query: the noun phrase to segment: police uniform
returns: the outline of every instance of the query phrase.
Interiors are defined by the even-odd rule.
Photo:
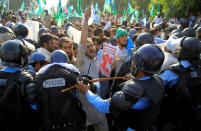
[[[27,51],[26,49],[21,42],[14,40],[10,40],[4,43],[3,43],[0,50],[1,50],[1,58],[3,62],[3,66],[6,66],[0,72],[0,126],[0,130],[3,131],[8,131],[19,130],[23,131],[28,130],[37,130],[38,126],[37,125],[36,117],[37,113],[36,102],[35,83],[33,77],[27,72],[22,69],[22,66],[26,63],[25,61],[27,57]]]
[[[136,79],[130,80],[120,85],[121,91],[114,93],[112,97],[107,100],[102,100],[99,96],[95,95],[90,91],[86,92],[86,97],[89,101],[94,107],[101,112],[107,113],[111,113],[114,117],[113,130],[121,131],[125,131],[130,128],[137,130],[145,131],[151,128],[156,122],[159,116],[160,109],[164,91],[162,80],[156,75],[147,76]],[[135,62],[135,69],[132,70],[134,77],[139,70],[139,69],[145,72],[152,74],[160,69],[161,64],[162,65],[164,59],[164,55],[160,48],[153,45],[147,44],[138,49],[132,57]],[[158,59],[158,61],[153,61],[153,59]]]
[[[61,90],[74,85],[77,83],[77,77],[79,73],[78,69],[77,68],[70,64],[66,63],[68,59],[66,54],[62,55],[63,51],[57,51],[57,50],[52,53],[51,58],[51,64],[49,64],[40,69],[40,70],[37,74],[36,81],[37,79],[36,85],[38,92],[39,98],[38,103],[38,107],[41,113],[41,126],[42,130],[47,131],[80,131],[84,129],[85,127],[85,120],[86,122],[85,112],[83,111],[79,100],[75,89],[71,89],[70,91],[63,93],[61,93]],[[59,58],[60,56],[66,58]],[[56,58],[55,56],[57,56],[57,60]]]
[[[176,64],[171,66],[160,75],[164,82],[165,88],[165,98],[163,104],[162,113],[161,124],[163,124],[169,122],[173,125],[176,130],[189,130],[193,128],[193,130],[200,130],[201,128],[199,122],[200,124],[201,119],[200,112],[201,98],[199,94],[201,93],[200,84],[201,86],[200,79],[200,74],[201,70],[199,64],[200,66],[200,60],[201,44],[198,39],[190,37],[185,37],[181,40],[180,47],[178,53],[178,58],[180,62]]]

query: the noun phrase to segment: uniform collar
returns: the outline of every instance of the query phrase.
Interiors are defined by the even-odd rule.
[[[3,72],[14,73],[18,71],[21,71],[23,69],[19,67],[6,67],[2,69]]]
[[[139,78],[138,80],[147,80],[151,78],[150,76],[146,76],[146,77]]]
[[[34,67],[31,65],[29,65],[28,68],[34,71],[35,71]]]
[[[185,68],[187,68],[193,65],[188,61],[186,60],[182,60],[181,62],[180,60],[180,64]]]

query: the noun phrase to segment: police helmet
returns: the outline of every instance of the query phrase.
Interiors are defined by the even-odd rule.
[[[163,21],[159,23],[161,29],[165,30],[166,28],[166,22]]]
[[[39,52],[36,52],[32,54],[28,61],[28,64],[30,64],[41,61],[48,61],[48,59],[43,53]]]
[[[193,27],[196,31],[200,26],[200,24],[195,24],[195,26]]]
[[[153,27],[158,30],[161,30],[162,29],[160,25],[155,23]]]
[[[187,37],[196,37],[196,30],[193,28],[186,28],[181,32]]]
[[[200,27],[195,31],[201,33],[201,27]]]
[[[50,63],[69,63],[69,59],[66,53],[62,50],[56,50],[51,54],[50,59]]]
[[[39,23],[39,28],[43,28],[44,27],[42,23]]]
[[[6,26],[0,26],[0,34],[7,33],[9,33],[14,34],[12,30],[13,29],[11,29]]]
[[[149,33],[143,33],[139,35],[136,39],[136,47],[138,48],[145,44],[154,44],[154,37]]]
[[[174,33],[170,36],[174,39],[176,39],[184,37],[184,34],[180,32],[176,32]]]
[[[29,32],[27,26],[23,24],[16,24],[15,29],[14,27],[14,32],[16,36],[17,37],[21,36],[22,37],[26,37],[27,36]]]
[[[6,25],[6,26],[13,30],[14,32],[15,24],[14,22],[11,22]]]
[[[133,38],[135,34],[137,31],[136,29],[131,29],[128,34],[128,37]]]
[[[178,59],[181,60],[198,60],[200,59],[201,47],[201,43],[197,38],[193,37],[185,37],[181,40],[180,45],[180,46],[178,50]]]
[[[170,24],[168,28],[168,31],[171,32],[174,30],[177,30],[179,25],[177,24]]]
[[[157,46],[152,44],[146,44],[142,46],[133,54],[133,59],[132,59],[135,65],[135,67],[131,69],[135,76],[135,74],[139,71],[137,70],[141,70],[145,73],[153,74],[157,73],[160,69],[161,65],[163,64],[164,58],[164,54],[162,50]]]
[[[2,44],[2,45],[0,49],[0,56],[3,62],[2,61],[2,65],[7,66],[22,66],[26,64],[28,56],[28,52],[26,48],[22,43],[21,41],[17,40],[9,40]]]
[[[50,31],[46,28],[40,28],[39,32],[39,36],[44,33],[48,33]]]
[[[54,25],[50,27],[50,32],[54,34],[58,34],[59,32],[59,30],[57,26]]]

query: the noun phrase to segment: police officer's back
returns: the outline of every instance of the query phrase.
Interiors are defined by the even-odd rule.
[[[166,70],[160,75],[163,80],[166,87],[165,88],[165,98],[163,103],[162,116],[161,122],[171,122],[171,123],[176,130],[189,130],[193,128],[193,130],[198,129],[196,130],[200,130],[201,128],[200,124],[201,120],[201,96],[200,98],[201,90],[201,70],[200,65],[201,65],[200,61],[201,45],[200,41],[194,37],[185,37],[181,40],[178,52],[178,57],[179,63],[176,64],[170,67]]]
[[[57,50],[52,53],[51,58],[51,64],[49,64],[40,69],[40,70],[37,74],[36,80],[37,79],[36,85],[39,90],[39,102],[38,100],[39,109],[41,112],[41,128],[45,131],[80,131],[84,128],[85,124],[85,114],[81,107],[80,103],[76,95],[76,90],[74,89],[64,93],[61,93],[61,90],[65,88],[70,87],[76,84],[77,76],[79,72],[75,66],[66,63],[70,61],[69,60],[66,54],[66,53],[60,50]]]
[[[164,55],[160,48],[154,45],[146,44],[140,48],[134,53],[131,66],[132,73],[136,78],[125,82],[120,85],[123,90],[114,93],[110,100],[103,100],[99,97],[93,94],[89,91],[87,86],[81,83],[77,87],[78,90],[85,94],[90,103],[94,105],[96,109],[102,112],[109,113],[111,112],[114,117],[113,130],[120,131],[126,131],[128,127],[129,127],[138,131],[145,131],[151,128],[156,122],[159,115],[161,102],[162,102],[164,90],[162,81],[157,75],[153,75],[159,71],[164,59]]]
[[[33,77],[27,72],[22,69],[23,65],[26,64],[27,58],[28,58],[27,51],[27,50],[20,41],[14,40],[10,40],[4,43],[3,43],[0,49],[0,55],[3,62],[3,66],[5,66],[0,72],[0,130],[2,131],[6,130],[7,131],[19,130],[23,131],[28,130],[32,130],[36,129],[36,126],[34,122],[35,119],[32,116],[33,112],[34,114],[36,109],[35,106],[36,101],[35,86],[35,82],[33,81]]]

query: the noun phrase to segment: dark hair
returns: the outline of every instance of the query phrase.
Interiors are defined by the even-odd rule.
[[[108,30],[104,30],[104,34],[106,37],[110,37],[110,32]]]
[[[41,61],[37,61],[33,63],[29,64],[33,67],[35,67],[38,62],[39,62],[40,66],[42,66],[48,64],[48,62],[43,60]]]
[[[40,44],[43,48],[44,44],[43,46],[44,43],[49,41],[55,38],[54,37],[54,36],[48,33],[43,33],[40,37]]]
[[[95,29],[94,32],[94,36],[99,36],[102,32],[103,34],[103,29],[99,27]]]
[[[73,50],[79,49],[78,48],[78,44],[74,42],[73,43]]]
[[[109,41],[109,38],[107,37],[103,37],[102,41],[104,44],[105,41]]]
[[[60,39],[61,38],[67,36],[63,33],[58,33],[56,36]]]
[[[93,43],[95,41],[97,41],[97,44],[100,45],[102,44],[102,39],[100,37],[94,36],[92,38]]]

